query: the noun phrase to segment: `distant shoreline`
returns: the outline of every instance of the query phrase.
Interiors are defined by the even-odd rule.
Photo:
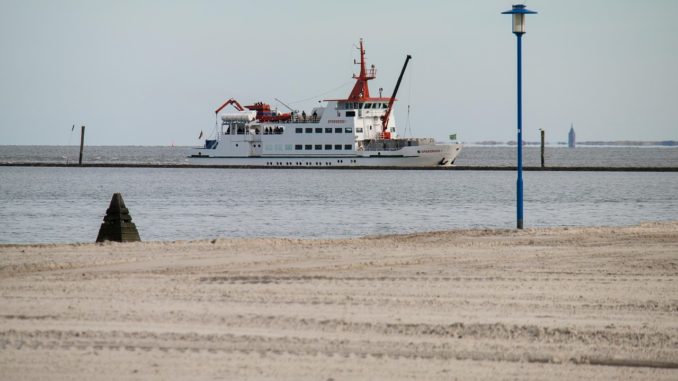
[[[515,171],[517,167],[497,165],[490,166],[484,165],[473,166],[429,167],[372,167],[364,166],[360,167],[342,166],[321,167],[305,166],[256,166],[234,165],[207,165],[159,163],[86,163],[81,165],[51,162],[0,162],[0,167],[52,167],[115,168],[140,168],[195,169],[273,169],[318,170],[399,170],[452,171]],[[528,171],[595,172],[678,172],[678,167],[650,167],[646,166],[630,167],[574,166],[527,166],[522,169]]]
[[[629,141],[626,140],[622,141],[587,141],[577,142],[575,146],[598,147],[678,147],[678,141],[671,140],[661,141]],[[516,141],[501,142],[497,141],[482,141],[480,142],[473,142],[463,143],[463,144],[475,146],[516,146]],[[565,146],[562,148],[567,148],[567,142],[546,142],[545,146],[556,147]],[[532,142],[524,141],[524,146],[540,146],[542,142]]]
[[[663,147],[674,148],[678,148],[678,141],[671,140],[665,141],[585,141],[576,143],[577,147],[581,146],[592,147],[651,147],[658,148]],[[156,148],[172,148],[179,149],[196,148],[196,145],[159,145],[155,144],[151,145],[125,144],[117,145],[86,144],[85,147],[133,147]],[[468,146],[496,147],[509,146],[516,146],[516,141],[490,141],[468,142],[459,141],[462,144]],[[0,144],[0,147],[73,147],[77,148],[79,144]],[[544,142],[547,147],[567,148],[567,142],[562,142]],[[540,146],[541,142],[525,141],[523,146]],[[444,140],[436,140],[439,142],[444,142]]]

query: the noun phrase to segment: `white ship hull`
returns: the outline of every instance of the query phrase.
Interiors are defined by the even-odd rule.
[[[405,167],[448,167],[453,165],[462,147],[460,144],[436,144],[405,148],[395,151],[364,151],[353,154],[337,155],[275,155],[256,157],[207,156],[204,149],[194,149],[198,151],[188,159],[191,164],[200,165],[246,166],[261,167]]]

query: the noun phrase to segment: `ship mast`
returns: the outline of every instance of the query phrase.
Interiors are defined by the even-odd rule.
[[[359,51],[360,49],[360,73],[358,76],[354,75],[352,76],[357,80],[347,100],[356,101],[362,101],[370,97],[368,83],[367,81],[376,78],[376,70],[374,66],[371,67],[370,70],[366,70],[364,57],[365,53],[363,46],[363,41],[361,37]]]

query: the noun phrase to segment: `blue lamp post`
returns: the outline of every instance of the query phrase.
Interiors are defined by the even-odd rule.
[[[531,11],[525,8],[524,4],[517,4],[512,6],[511,10],[503,12],[501,14],[511,14],[513,19],[513,32],[517,38],[517,229],[523,229],[523,190],[522,167],[522,77],[521,42],[522,36],[525,32],[525,23],[524,19],[526,14],[536,14],[537,12]]]

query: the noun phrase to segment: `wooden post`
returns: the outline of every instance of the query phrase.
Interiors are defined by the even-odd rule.
[[[81,126],[81,137],[80,144],[79,161],[79,165],[82,165],[83,154],[84,140],[85,130],[85,126]]]
[[[545,150],[545,131],[542,129],[540,129],[541,135],[541,167],[544,168],[545,166],[544,152]]]

